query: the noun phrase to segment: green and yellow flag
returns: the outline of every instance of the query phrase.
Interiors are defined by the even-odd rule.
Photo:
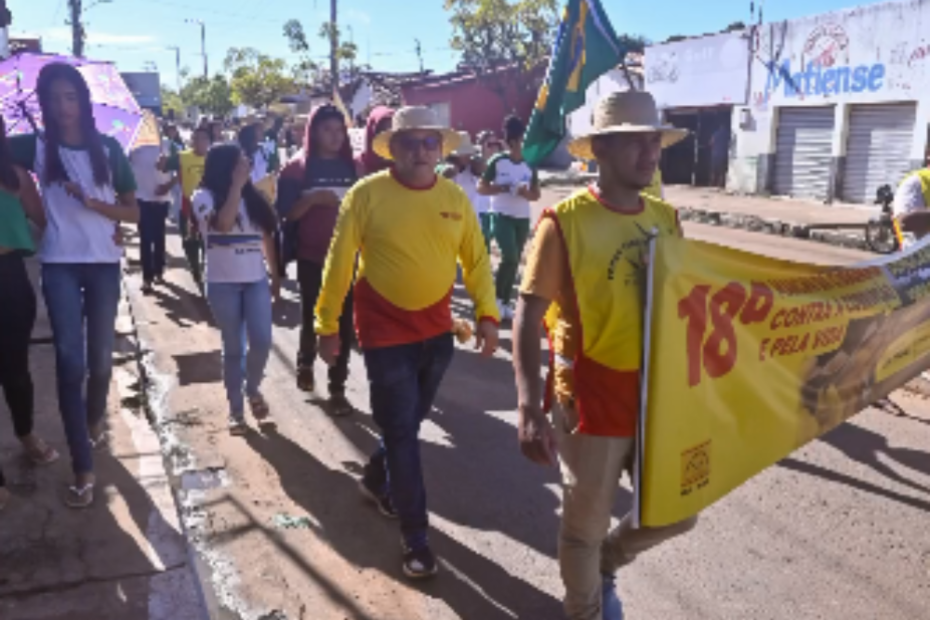
[[[568,0],[553,48],[545,81],[541,87],[524,141],[524,159],[533,166],[538,166],[559,144],[566,134],[565,121],[567,115],[584,105],[587,87],[600,76],[618,65],[622,58],[622,51],[616,35],[598,0]]]

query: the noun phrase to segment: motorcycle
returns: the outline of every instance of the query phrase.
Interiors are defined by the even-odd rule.
[[[890,185],[885,184],[877,189],[875,203],[881,205],[881,213],[876,217],[872,217],[866,225],[865,230],[865,237],[867,245],[875,252],[881,254],[891,254],[901,249],[900,242],[895,227],[892,205],[894,198],[894,192]]]

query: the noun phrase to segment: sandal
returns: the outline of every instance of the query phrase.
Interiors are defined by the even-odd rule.
[[[298,367],[296,380],[298,389],[304,392],[311,393],[315,391],[315,380],[312,366],[299,365]]]
[[[108,442],[108,438],[106,432],[102,432],[96,439],[90,437],[90,443],[93,450],[100,450],[106,447]]]
[[[92,505],[94,498],[94,483],[87,483],[83,488],[78,488],[72,485],[68,489],[68,493],[65,502],[68,507],[74,509],[85,509]]]
[[[231,418],[228,426],[230,435],[235,436],[242,436],[246,434],[248,430],[248,427],[246,423],[243,419]]]
[[[260,425],[265,424],[269,422],[270,410],[269,406],[261,394],[255,396],[248,399],[251,411],[253,416]]]
[[[348,416],[354,413],[355,409],[347,398],[344,393],[336,392],[330,394],[329,407],[329,412],[332,417],[343,417]]]
[[[34,465],[43,466],[56,462],[60,458],[60,454],[56,450],[41,439],[37,437],[33,437],[33,441],[32,446],[27,446],[24,442],[24,450],[27,457]]]

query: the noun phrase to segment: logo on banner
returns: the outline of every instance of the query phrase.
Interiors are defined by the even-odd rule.
[[[681,453],[681,495],[689,495],[695,487],[700,488],[706,485],[710,478],[710,450],[711,442],[708,441]]]

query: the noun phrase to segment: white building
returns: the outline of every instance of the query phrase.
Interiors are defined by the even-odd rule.
[[[722,184],[722,178],[714,179],[713,163],[717,163],[724,174],[727,158],[726,149],[714,153],[710,139],[719,131],[724,132],[731,126],[734,106],[746,104],[749,94],[749,37],[745,31],[733,31],[650,46],[645,49],[645,85],[663,111],[665,122],[690,131],[688,138],[664,151],[661,165],[664,183],[676,184],[710,185],[715,182]],[[726,140],[715,146],[719,149],[732,148],[732,140]]]
[[[927,147],[930,116],[930,0],[909,0],[864,6],[781,23],[767,24],[752,32],[752,53],[749,101],[738,107],[732,119],[733,142],[727,188],[740,192],[777,194],[820,199],[826,201],[872,202],[878,185],[898,183],[908,171],[921,167]]]

